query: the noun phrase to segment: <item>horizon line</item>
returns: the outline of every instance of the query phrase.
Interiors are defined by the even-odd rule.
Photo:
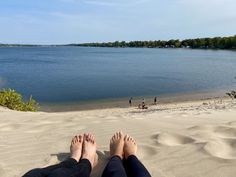
[[[95,42],[87,42],[77,43],[71,42],[73,43],[51,44],[38,44],[22,43],[1,43],[0,41],[0,46],[3,45],[15,45],[18,46],[16,45],[28,46],[26,45],[31,46],[60,46],[77,45],[87,44],[96,43],[110,43],[119,42],[123,42],[123,41],[127,43],[137,41],[164,41],[177,40],[181,41],[186,40],[193,40],[200,39],[211,38],[209,39],[218,38],[223,38],[232,37],[236,36],[236,33],[235,35],[223,36],[207,37],[188,38],[182,39],[175,39],[171,38],[173,39],[163,40],[158,39],[152,40],[132,40],[128,41],[122,40],[111,41]]]

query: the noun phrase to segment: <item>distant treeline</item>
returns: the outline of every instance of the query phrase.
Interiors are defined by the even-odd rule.
[[[0,42],[0,47],[36,47],[41,45],[37,45],[25,44],[1,44]]]
[[[183,48],[204,49],[236,49],[236,34],[235,36],[229,37],[222,37],[206,38],[188,39],[180,41],[181,40],[173,40],[164,41],[160,40],[156,41],[133,41],[129,42],[121,41],[110,42],[98,43],[90,43],[74,44],[70,44],[70,46],[75,46],[96,47],[129,47],[150,48]]]
[[[128,42],[124,41],[106,42],[100,43],[84,43],[78,44],[58,45],[41,45],[21,44],[1,44],[0,42],[0,47],[31,47],[52,46],[56,47],[63,46],[74,46],[95,47],[128,47],[149,48],[183,48],[204,49],[236,49],[236,34],[235,36],[227,37],[202,38],[193,39],[177,40],[172,39],[167,41],[163,40],[147,41],[132,41]]]

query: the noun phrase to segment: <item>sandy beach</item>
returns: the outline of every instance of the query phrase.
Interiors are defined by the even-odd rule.
[[[235,177],[236,171],[236,103],[226,98],[226,100],[203,100],[178,103],[160,104],[151,106],[148,110],[139,110],[135,107],[127,108],[115,108],[91,110],[52,113],[40,112],[33,113],[29,112],[19,112],[0,107],[0,177],[19,177],[32,168],[48,166],[59,162],[68,157],[69,153],[69,146],[72,136],[79,133],[87,132],[91,132],[95,135],[98,146],[97,153],[99,158],[97,166],[93,170],[91,176],[96,177],[100,176],[108,160],[109,148],[109,140],[115,131],[121,130],[135,138],[138,144],[138,157],[145,165],[153,177]]]

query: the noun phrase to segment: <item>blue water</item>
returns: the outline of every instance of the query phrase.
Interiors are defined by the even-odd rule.
[[[72,47],[14,47],[10,48],[2,47],[0,50],[0,88],[13,88],[27,97],[32,94],[35,99],[41,103],[45,102],[52,103],[75,102],[93,100],[104,99],[154,95],[173,94],[230,88],[234,87],[236,82],[236,51],[208,50],[174,49],[123,48],[94,48]]]

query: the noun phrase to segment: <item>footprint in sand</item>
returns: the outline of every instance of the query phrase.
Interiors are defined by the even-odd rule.
[[[172,146],[176,146],[188,144],[193,143],[196,141],[193,138],[186,136],[178,134],[170,133],[162,133],[157,135],[155,136],[157,137],[155,137],[158,143],[163,145]]]
[[[236,139],[218,139],[220,140],[216,140],[207,142],[205,146],[204,145],[204,150],[209,154],[215,157],[223,159],[236,159]]]
[[[231,121],[233,122],[229,122],[228,125],[232,126],[236,126],[236,121]]]
[[[224,138],[235,138],[236,136],[236,128],[235,128],[228,126],[218,126],[213,129],[213,133],[217,135],[216,136]]]
[[[141,160],[150,159],[151,156],[155,156],[158,152],[159,151],[155,148],[157,147],[148,146],[150,145],[146,145],[142,144],[144,145],[138,145],[138,154],[137,154],[138,156]]]
[[[187,129],[187,130],[192,131],[206,131],[213,130],[212,126],[208,125],[197,125],[199,126],[194,126]]]

